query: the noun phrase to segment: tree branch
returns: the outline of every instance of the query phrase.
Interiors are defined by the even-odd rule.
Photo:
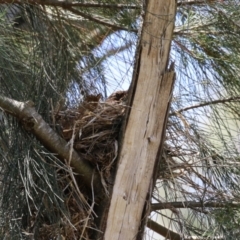
[[[187,6],[196,5],[208,4],[219,3],[219,2],[221,3],[224,1],[222,0],[186,0],[184,1],[178,2],[177,6],[185,6],[183,5]]]
[[[0,4],[7,4],[5,3],[14,4],[12,3],[19,4],[23,4],[23,3],[35,5],[39,4],[40,5],[49,6],[60,7],[73,13],[84,18],[95,22],[111,28],[114,30],[122,30],[134,32],[138,31],[134,29],[130,29],[108,22],[107,22],[91,15],[83,12],[73,7],[87,5],[83,3],[82,3],[66,1],[48,0],[30,0],[26,1],[18,0],[0,0]],[[94,4],[89,4],[86,6],[91,7],[89,6],[93,7],[97,5],[102,8],[106,7],[108,8],[116,6],[121,9],[125,8],[129,9],[128,5],[116,4],[117,5],[111,4],[96,4],[92,3]]]
[[[92,3],[82,3],[74,1],[64,0],[66,1],[52,0],[30,0],[26,1],[20,0],[0,0],[0,4],[7,4],[5,3],[13,4],[21,4],[25,3],[35,5],[39,4],[40,5],[58,7],[60,7],[73,13],[77,15],[98,23],[109,27],[115,30],[123,30],[128,31],[137,32],[137,30],[125,28],[125,27],[110,23],[97,18],[90,15],[82,12],[74,8],[75,7],[88,8],[104,8],[125,9],[141,9],[141,6],[130,4],[116,4]],[[202,0],[194,0],[192,1],[185,1],[179,2],[178,1],[177,6],[190,5],[195,5],[219,2],[219,0],[208,0],[210,1]]]
[[[112,24],[112,23],[101,20],[96,17],[93,17],[92,15],[84,13],[72,7],[65,7],[64,9],[68,10],[75,14],[91,21],[93,21],[100,24],[104,25],[113,29],[114,30],[122,30],[134,32],[138,32],[136,31],[138,30],[130,29],[114,24]]]
[[[51,128],[35,110],[33,102],[30,101],[26,102],[19,102],[0,95],[0,105],[1,109],[15,117],[20,120],[21,123],[26,130],[34,134],[39,141],[51,152],[57,154],[57,157],[65,163],[66,160],[73,169],[79,176],[87,186],[90,190],[93,183],[94,190],[94,194],[97,195],[102,194],[102,188],[100,178],[98,174],[94,172],[91,166],[86,162],[81,159],[76,151],[63,139]]]
[[[18,0],[0,0],[0,3],[6,3],[15,4],[13,3],[21,4],[25,2],[25,3],[34,4],[38,4],[51,6],[68,7],[96,8],[105,8],[124,9],[140,9],[140,6],[132,4],[113,4],[97,3],[91,2],[93,3],[81,3],[76,1],[72,1],[64,0],[66,1],[52,0],[30,0],[26,1]]]
[[[151,204],[151,211],[162,210],[162,209],[181,208],[201,208],[205,207],[216,208],[225,208],[223,207],[239,208],[240,206],[240,202],[201,202],[189,201],[185,201],[183,202],[177,202],[159,203],[155,203]]]
[[[170,230],[150,219],[148,219],[147,223],[147,227],[154,231],[155,232],[159,234],[167,239],[172,240],[182,240],[182,239],[181,235],[175,232]]]
[[[161,225],[150,219],[148,219],[147,226],[150,229],[162,236],[169,240],[203,240],[207,240],[208,238],[209,237],[191,236],[186,236],[186,237],[179,234]],[[215,237],[210,239],[214,240],[223,240],[226,238],[222,237]]]
[[[133,4],[110,4],[91,2],[93,3],[82,3],[75,1],[71,1],[67,0],[63,1],[55,0],[30,0],[26,1],[18,0],[0,0],[0,3],[19,4],[25,3],[34,4],[38,4],[51,6],[62,7],[73,7],[92,8],[105,8],[124,9],[139,9],[142,7],[141,6]],[[177,6],[182,6],[187,5],[191,6],[192,5],[207,4],[212,3],[223,2],[220,0],[207,0],[209,1],[203,0],[192,0],[186,1],[188,0],[184,1],[177,2]]]
[[[212,101],[210,101],[194,105],[190,106],[180,109],[179,110],[169,114],[171,115],[169,116],[176,115],[179,113],[183,113],[181,112],[187,111],[191,109],[193,109],[206,106],[211,105],[217,104],[220,103],[225,103],[229,102],[238,101],[240,100],[240,96],[236,97],[232,97],[224,99],[220,99]]]

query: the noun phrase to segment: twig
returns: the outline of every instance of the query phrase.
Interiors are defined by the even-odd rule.
[[[155,232],[159,234],[169,240],[205,240],[209,239],[208,237],[194,236],[186,236],[186,237],[181,234],[179,234],[165,227],[150,219],[148,219],[147,226],[149,228]],[[223,240],[226,238],[224,237],[213,237],[212,240]]]
[[[116,6],[121,9],[125,8],[130,9],[134,7],[130,5],[116,4],[96,4],[94,3],[90,4],[86,4],[82,3],[65,1],[49,0],[30,0],[26,1],[16,0],[0,0],[0,4],[7,4],[5,3],[14,4],[12,3],[19,4],[25,4],[23,3],[29,4],[36,5],[38,4],[46,6],[51,6],[60,7],[73,13],[95,22],[109,27],[115,30],[122,30],[134,32],[138,31],[134,29],[129,29],[122,26],[119,26],[115,24],[101,20],[96,17],[94,17],[89,14],[84,13],[72,7],[81,6],[81,7],[84,5],[90,7],[96,7],[96,6],[104,8],[105,7],[109,8],[113,8]]]
[[[205,207],[212,208],[225,208],[223,207],[239,208],[240,206],[240,202],[204,202],[188,201],[184,201],[182,202],[177,202],[159,203],[155,203],[151,204],[151,211],[173,208],[201,208]]]
[[[236,97],[232,97],[224,99],[222,99],[211,101],[205,102],[198,104],[190,106],[180,109],[177,111],[170,113],[170,116],[175,115],[179,114],[177,113],[182,113],[182,112],[197,108],[207,106],[216,104],[220,103],[224,103],[236,101],[240,100],[240,96]]]
[[[95,22],[106,26],[112,28],[114,30],[122,30],[134,32],[137,32],[137,30],[131,29],[126,28],[118,25],[114,24],[104,21],[92,16],[89,14],[84,13],[78,10],[71,7],[67,7],[64,9],[68,10],[77,15],[82,16],[82,17]]]
[[[111,4],[97,3],[91,2],[93,3],[82,3],[75,1],[74,2],[66,0],[65,1],[53,0],[30,0],[26,1],[18,0],[0,0],[0,3],[8,3],[15,4],[13,3],[21,4],[25,3],[34,4],[38,4],[51,6],[68,7],[96,8],[105,8],[124,9],[139,9],[142,7],[137,5],[131,4]]]
[[[154,231],[155,232],[159,234],[167,239],[174,240],[172,239],[177,240],[181,240],[182,238],[183,237],[179,234],[175,232],[170,230],[150,219],[148,219],[147,223],[147,227]]]
[[[187,6],[196,5],[209,4],[220,3],[223,1],[221,0],[187,0],[183,1],[179,2],[178,1],[177,6],[185,6],[183,5]]]

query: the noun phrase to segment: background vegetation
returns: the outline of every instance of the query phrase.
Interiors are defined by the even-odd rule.
[[[240,199],[239,178],[239,116],[240,84],[239,78],[240,66],[239,50],[240,24],[240,4],[235,0],[216,1],[178,1],[174,34],[169,62],[174,62],[176,73],[176,80],[167,127],[166,142],[163,153],[159,161],[159,172],[151,203],[151,220],[148,220],[147,226],[167,239],[191,239],[191,235],[199,239],[238,239],[240,218],[239,213]],[[127,90],[130,83],[135,57],[135,53],[145,7],[141,0],[119,1],[112,0],[90,3],[82,1],[69,2],[51,1],[1,1],[0,28],[0,95],[22,102],[30,100],[34,102],[36,110],[56,133],[60,131],[54,121],[53,113],[78,108],[85,100],[87,96],[101,94],[101,102],[105,101],[109,95],[117,90]],[[30,133],[26,131],[16,117],[11,116],[0,102],[0,161],[1,197],[0,239],[49,239],[57,236],[68,239],[75,239],[76,229],[81,225],[81,238],[92,239],[90,228],[94,226],[94,213],[91,208],[92,198],[83,190],[84,198],[76,189],[68,166],[60,160]],[[66,182],[62,183],[62,178],[67,172],[69,177],[70,192],[78,204],[77,209],[82,215],[73,223],[74,214],[70,207],[76,203],[66,204],[70,195],[64,191]],[[146,231],[146,238],[155,237],[152,232]],[[69,236],[62,234],[64,226],[68,228],[65,232]],[[161,227],[170,231],[165,234]],[[51,226],[58,230],[54,234]],[[42,235],[43,228],[46,235]]]

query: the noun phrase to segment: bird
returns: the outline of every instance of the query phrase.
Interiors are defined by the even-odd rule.
[[[113,93],[107,98],[106,102],[109,103],[125,103],[127,99],[127,95],[128,91],[117,91]]]

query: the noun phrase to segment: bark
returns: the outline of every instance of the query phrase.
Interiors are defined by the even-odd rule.
[[[91,166],[86,162],[81,159],[76,151],[47,124],[39,114],[35,110],[33,102],[29,101],[24,103],[13,100],[0,95],[0,108],[20,120],[24,128],[28,131],[34,134],[36,137],[48,150],[57,155],[57,157],[65,163],[65,162],[69,163],[75,173],[77,173],[82,180],[87,186],[90,190],[94,186],[94,192],[96,196],[102,194],[102,188],[100,178],[98,174],[94,172]]]
[[[136,239],[139,229],[148,192],[151,191],[150,187],[154,171],[155,161],[163,145],[166,125],[175,74],[173,69],[167,70],[169,53],[173,31],[176,8],[176,4],[175,0],[149,0],[144,21],[143,32],[141,39],[141,48],[139,60],[139,68],[136,81],[136,87],[134,92],[133,102],[127,124],[125,134],[122,145],[117,173],[112,196],[104,239],[132,239]]]

